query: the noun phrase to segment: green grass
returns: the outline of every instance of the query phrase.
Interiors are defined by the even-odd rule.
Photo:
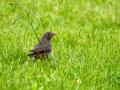
[[[120,90],[120,9],[119,11],[120,5],[120,1],[118,0],[67,0],[33,0],[35,1],[29,0],[20,0],[22,1],[14,0],[5,0],[0,2],[0,29],[1,27],[0,34],[0,90],[7,90],[38,90],[42,89],[43,90]],[[50,56],[46,61],[42,60],[39,60],[33,63],[34,59],[26,56],[38,41],[32,28],[27,17],[27,16],[22,17],[13,25],[12,25],[10,29],[6,29],[12,24],[12,22],[20,16],[26,14],[26,11],[23,9],[28,9],[37,15],[40,19],[43,29],[41,29],[40,22],[36,17],[31,14],[27,12],[28,16],[32,23],[39,38],[41,38],[42,34],[49,31],[50,32],[57,34],[57,35],[53,37],[51,41],[52,45],[52,51]],[[10,2],[19,2],[21,5],[6,5]],[[80,79],[81,83],[78,82]],[[35,7],[34,9],[33,4]],[[56,6],[58,9],[57,11]]]

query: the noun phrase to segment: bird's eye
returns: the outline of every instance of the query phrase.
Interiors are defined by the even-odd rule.
[[[50,35],[49,33],[48,36]]]

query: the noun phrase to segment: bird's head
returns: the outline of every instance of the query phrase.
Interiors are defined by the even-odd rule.
[[[50,32],[45,32],[47,33],[44,33],[41,39],[44,40],[51,40],[52,36],[57,35]]]

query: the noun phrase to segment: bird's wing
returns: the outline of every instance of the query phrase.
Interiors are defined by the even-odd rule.
[[[44,50],[47,52],[50,52],[51,51],[51,45],[50,42],[47,42],[47,41],[46,42],[43,42],[40,44],[40,43],[38,43],[35,45],[33,50],[34,52],[44,52]],[[42,46],[41,45],[42,44]],[[43,46],[43,48],[42,47]],[[44,48],[44,49],[43,49]]]

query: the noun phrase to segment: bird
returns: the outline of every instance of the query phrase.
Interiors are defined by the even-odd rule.
[[[44,33],[42,37],[38,43],[33,47],[35,48],[29,51],[32,53],[26,55],[28,56],[36,58],[35,59],[35,61],[41,57],[45,60],[46,60],[46,59],[50,53],[51,51],[51,45],[50,41],[53,36],[57,34],[54,34],[50,32],[45,32],[47,33]]]

